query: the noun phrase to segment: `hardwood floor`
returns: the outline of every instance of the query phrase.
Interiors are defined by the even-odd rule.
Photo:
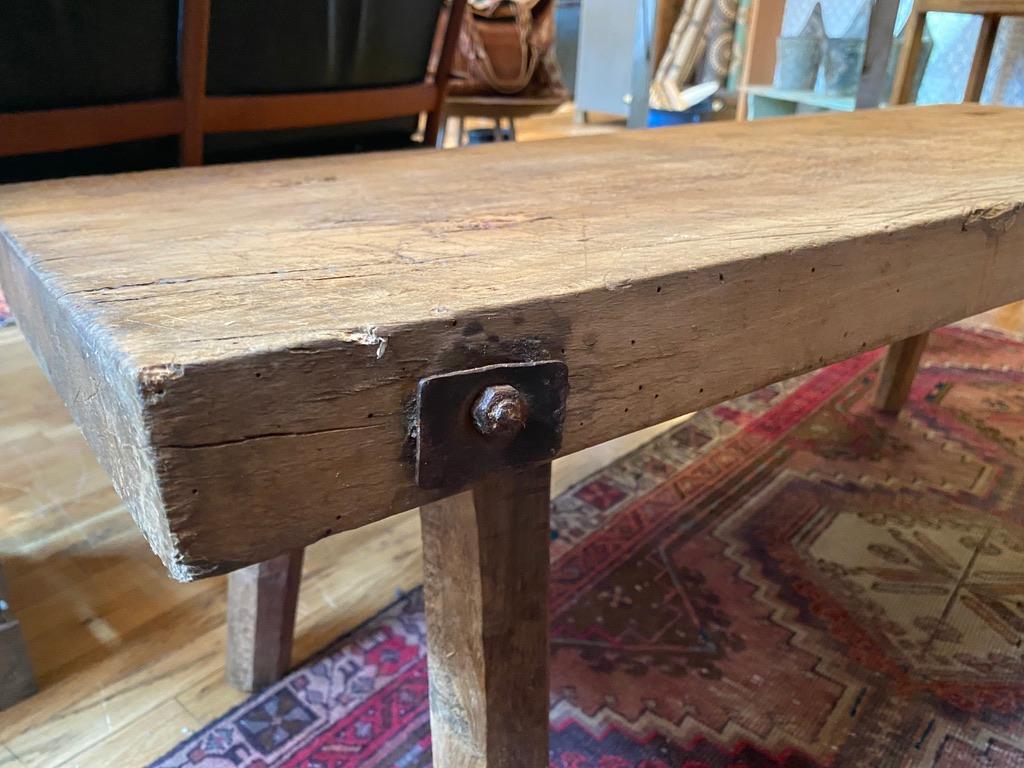
[[[9,582],[12,607],[22,623],[41,692],[0,715],[0,768],[19,766],[140,766],[163,753],[187,735],[245,698],[224,682],[225,618],[225,577],[186,585],[172,582],[147,546],[35,362],[16,327],[0,330],[0,556]],[[393,602],[397,591],[413,589],[421,580],[419,518],[412,511],[364,528],[327,539],[307,549],[298,612],[294,659],[300,661]],[[667,428],[662,425],[557,461],[553,481],[555,493]],[[609,125],[575,127],[568,112],[520,123],[520,140],[609,129]],[[992,322],[1005,328],[1024,329],[1023,303],[990,314]]]

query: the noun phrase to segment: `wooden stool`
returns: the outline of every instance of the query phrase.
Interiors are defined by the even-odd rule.
[[[548,761],[548,516],[551,460],[892,342],[1024,298],[1024,226],[1011,226],[1023,207],[1024,110],[950,105],[756,122],[741,128],[724,123],[441,153],[372,154],[13,185],[0,196],[0,277],[25,336],[150,542],[174,578],[191,580],[247,568],[231,577],[233,679],[243,684],[278,674],[291,633],[300,549],[320,539],[417,507],[421,515],[434,765],[440,768],[543,768]],[[778,199],[812,187],[814,192],[780,217]],[[842,157],[822,185],[822,157]],[[974,162],[961,163],[969,140]]]
[[[982,15],[982,22],[964,95],[964,102],[979,102],[982,92],[1001,17],[1008,15],[1024,15],[1024,0],[915,0],[905,31],[905,40],[896,69],[890,103],[896,105],[909,103],[913,97],[913,75],[920,53],[926,13],[931,11]],[[899,412],[908,399],[913,379],[927,341],[927,333],[901,340],[891,346],[884,363],[875,396],[875,408],[894,415]]]

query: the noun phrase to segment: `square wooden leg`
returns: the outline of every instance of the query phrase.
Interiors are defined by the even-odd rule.
[[[431,727],[434,765],[438,768],[540,768],[548,766],[548,609],[550,464],[495,474],[469,490],[421,509],[430,690]]]
[[[36,686],[20,625],[9,608],[6,584],[0,571],[0,711],[37,692]]]
[[[879,377],[874,402],[875,408],[886,413],[895,414],[899,412],[908,399],[913,379],[918,367],[920,359],[928,339],[929,334],[925,333],[902,340],[890,346]]]
[[[228,578],[228,619],[227,678],[232,685],[244,691],[254,691],[277,681],[290,666],[296,607],[302,572],[303,550],[293,552],[231,573]]]

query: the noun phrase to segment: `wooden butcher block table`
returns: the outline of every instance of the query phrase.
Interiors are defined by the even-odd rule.
[[[898,409],[925,331],[1024,297],[1024,111],[972,105],[897,109],[738,124],[720,124],[444,152],[374,154],[64,180],[1,188],[2,282],[26,337],[157,554],[175,579],[190,580],[249,566],[231,596],[234,653],[259,657],[287,642],[289,610],[266,596],[294,594],[300,549],[322,537],[422,506],[434,753],[438,765],[540,766],[547,763],[547,641],[549,460],[890,342],[905,340],[891,353],[878,402]]]

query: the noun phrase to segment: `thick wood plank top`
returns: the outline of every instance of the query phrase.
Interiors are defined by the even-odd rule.
[[[156,550],[177,578],[191,578],[254,562],[431,499],[415,487],[406,414],[419,377],[491,362],[552,358],[568,362],[571,387],[564,450],[573,451],[862,350],[1024,297],[1024,226],[1014,226],[1024,198],[1024,111],[972,105],[900,109],[741,124],[719,124],[437,152],[418,151],[131,174],[19,185],[0,188],[0,277],[29,341]]]

